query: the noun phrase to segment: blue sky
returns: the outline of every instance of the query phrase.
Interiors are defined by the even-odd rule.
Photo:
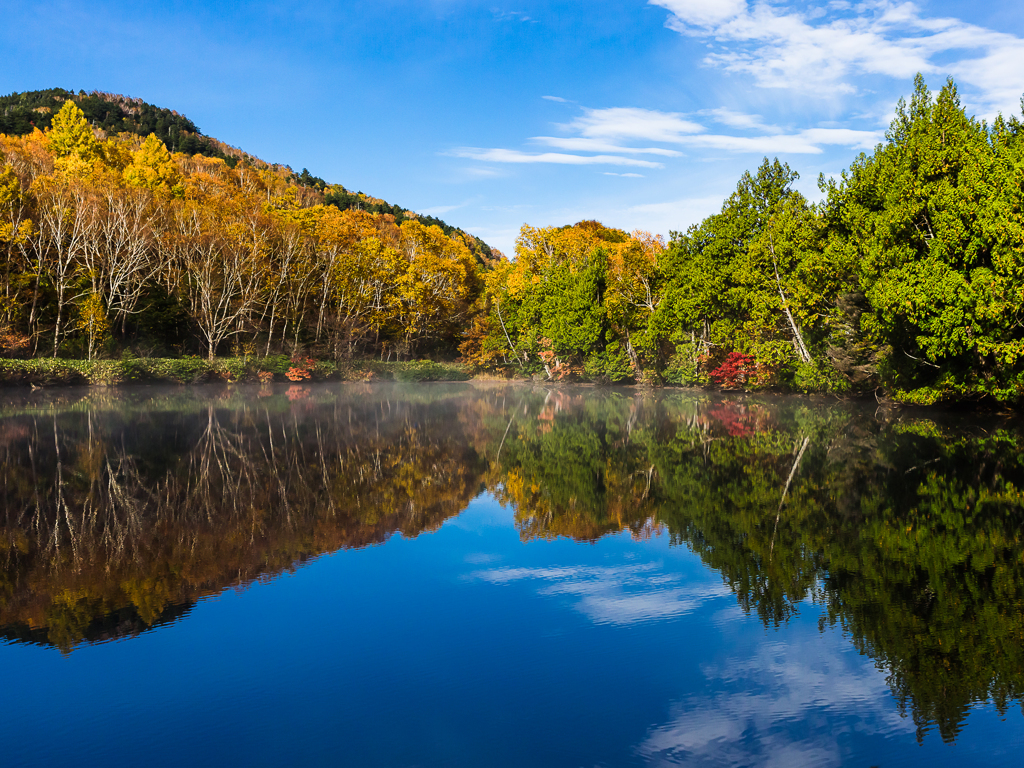
[[[835,174],[881,138],[900,95],[909,95],[917,71],[936,89],[952,74],[969,109],[978,115],[1019,114],[1024,84],[1024,13],[1016,0],[957,2],[749,2],[745,0],[627,0],[606,3],[460,0],[311,2],[166,2],[3,3],[5,23],[0,26],[0,93],[56,86],[120,92],[186,113],[206,133],[262,157],[448,220],[509,253],[522,223],[540,226],[597,218],[612,226],[661,232],[685,228],[718,208],[743,171],[757,166],[763,156],[779,157],[801,173],[800,189],[814,198],[818,173]]]

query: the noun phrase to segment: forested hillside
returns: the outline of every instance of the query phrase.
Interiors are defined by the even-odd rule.
[[[251,155],[211,137],[205,136],[191,120],[175,111],[155,106],[137,98],[97,91],[77,93],[63,89],[48,89],[0,96],[0,134],[23,136],[37,129],[45,131],[51,127],[53,118],[65,101],[72,100],[81,110],[91,126],[107,135],[128,133],[143,137],[155,134],[170,152],[192,156],[198,154],[208,157],[222,159],[231,169],[242,159],[253,166],[267,165]],[[440,226],[446,235],[467,235],[464,231],[433,217],[418,215],[401,207],[359,192],[354,194],[339,184],[331,184],[303,169],[301,173],[290,175],[290,181],[316,189],[325,194],[325,202],[342,210],[354,209],[394,215],[398,221],[415,217],[428,226]],[[478,239],[471,238],[473,250],[483,258],[495,258],[490,246]]]
[[[80,104],[91,108],[103,94],[65,100],[56,114],[35,111],[46,130],[0,137],[0,246],[5,252],[0,303],[0,352],[9,355],[96,356],[131,350],[152,354],[302,353],[339,358],[367,355],[455,355],[476,370],[541,378],[843,393],[883,392],[900,401],[918,403],[971,400],[1017,403],[1024,397],[1024,126],[1016,116],[988,124],[966,115],[952,81],[933,97],[919,77],[910,103],[901,102],[884,143],[857,158],[839,180],[819,180],[823,201],[813,205],[793,187],[799,175],[786,164],[768,159],[742,177],[720,212],[665,241],[644,231],[629,233],[589,220],[565,227],[522,227],[514,260],[505,260],[462,231],[292,169],[270,165],[218,143],[222,157],[184,151],[181,136],[199,136],[182,117],[124,100],[116,125],[110,113],[90,120]],[[25,104],[0,102],[9,122],[35,108]],[[154,119],[164,133],[141,134]]]
[[[479,263],[470,237],[419,222],[325,204],[321,191],[292,182],[290,170],[240,158],[233,168],[224,159],[170,152],[153,133],[146,140],[132,134],[104,137],[94,131],[75,101],[65,101],[45,134],[38,130],[21,137],[0,136],[0,238],[7,256],[0,267],[0,324],[4,354],[94,357],[130,346],[158,354],[257,352],[312,350],[335,358],[389,349],[405,356],[453,349],[479,291]]]
[[[108,134],[130,133],[145,137],[152,133],[164,143],[168,150],[191,156],[197,154],[224,159],[231,168],[246,154],[202,134],[192,121],[174,111],[149,104],[140,99],[100,92],[74,92],[63,89],[48,89],[12,94],[0,97],[0,133],[15,136],[27,135],[35,129],[46,131],[51,127],[53,119],[65,101],[74,101],[91,126]]]

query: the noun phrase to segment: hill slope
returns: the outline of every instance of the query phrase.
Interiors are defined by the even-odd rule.
[[[53,88],[44,90],[17,92],[0,97],[0,134],[18,136],[49,128],[53,117],[65,101],[73,99],[93,126],[109,134],[130,133],[145,137],[154,133],[170,151],[222,159],[232,168],[242,160],[253,165],[265,165],[264,161],[203,133],[190,119],[173,110],[152,105],[138,98],[97,91],[88,92]],[[419,215],[403,207],[360,192],[353,192],[338,184],[331,184],[305,170],[300,173],[293,174],[290,181],[322,191],[325,203],[343,210],[353,209],[394,215],[397,221],[414,218],[428,226],[437,225],[449,236],[456,233],[469,236],[475,255],[483,260],[493,258],[496,254],[487,244],[462,230],[434,217]]]

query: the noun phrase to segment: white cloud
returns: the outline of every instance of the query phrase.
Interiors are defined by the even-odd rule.
[[[927,18],[915,3],[879,0],[854,5],[833,1],[826,13],[796,10],[763,2],[696,0],[649,0],[650,4],[662,7],[672,13],[666,25],[682,34],[715,42],[715,50],[704,58],[705,65],[752,76],[760,87],[802,90],[825,96],[858,91],[857,76],[878,75],[907,80],[919,72],[940,77],[949,74],[972,88],[981,111],[1015,111],[1024,85],[1024,39],[952,18]]]
[[[561,97],[550,95],[545,95],[540,98],[547,100],[560,103],[568,103],[567,99]]]
[[[673,157],[679,152],[649,147],[639,148],[626,146],[624,142],[640,140],[668,143],[690,149],[707,149],[734,152],[764,154],[821,154],[821,145],[837,145],[870,150],[882,137],[882,132],[834,128],[813,128],[791,133],[784,133],[763,124],[758,116],[743,114],[722,108],[706,112],[716,120],[736,127],[758,129],[762,135],[748,136],[706,133],[703,126],[678,114],[635,108],[585,109],[585,115],[564,127],[583,135],[569,138],[537,137],[533,140],[564,149],[624,153],[656,153]]]
[[[746,0],[667,0],[663,2],[651,2],[670,10],[679,19],[685,19],[688,23],[704,27],[712,27],[737,16],[746,9]]]
[[[767,132],[782,132],[777,126],[766,125],[760,115],[737,112],[723,107],[721,108],[702,110],[696,114],[710,117],[717,122],[734,128]]]
[[[823,151],[813,142],[799,134],[791,135],[772,135],[751,137],[724,135],[705,135],[692,137],[685,143],[688,147],[760,154],[819,154]]]
[[[562,137],[536,136],[529,141],[569,152],[598,153],[585,155],[561,153],[528,153],[517,150],[461,148],[451,154],[489,162],[514,163],[532,163],[633,165],[652,168],[664,167],[661,163],[631,159],[623,156],[647,154],[671,158],[683,156],[679,150],[665,147],[631,146],[630,142],[644,141],[670,144],[692,150],[710,150],[768,155],[789,154],[821,154],[824,145],[846,146],[857,149],[872,149],[883,137],[882,132],[835,128],[814,128],[787,133],[765,124],[759,115],[750,115],[723,108],[705,110],[698,114],[738,129],[754,130],[761,135],[707,134],[705,126],[680,113],[635,108],[615,107],[603,109],[584,108],[583,114],[561,128],[578,135]]]
[[[603,172],[603,175],[614,176],[628,178],[644,178],[644,174],[633,173],[629,172],[623,173],[607,172]]]
[[[516,150],[497,148],[478,148],[465,147],[452,150],[451,155],[486,162],[525,164],[541,163],[546,164],[581,165],[599,165],[632,166],[650,168],[662,168],[663,164],[654,162],[612,155],[576,155],[550,152],[544,153],[528,153]]]
[[[575,132],[586,138],[610,140],[642,140],[658,142],[672,142],[687,134],[699,133],[705,130],[704,126],[687,119],[680,113],[670,113],[638,108],[614,107],[603,109],[584,109],[584,114],[564,127],[568,131]]]
[[[523,12],[515,11],[501,11],[493,10],[492,12],[496,21],[517,21],[523,23],[539,23]]]
[[[838,128],[812,128],[800,132],[800,136],[813,144],[846,146],[856,149],[870,150],[885,138],[882,131],[869,131]]]
[[[669,157],[678,157],[683,154],[676,150],[654,147],[629,147],[597,139],[581,137],[550,137],[540,136],[534,137],[530,141],[544,144],[555,148],[573,151],[580,151],[633,154],[651,154]]]

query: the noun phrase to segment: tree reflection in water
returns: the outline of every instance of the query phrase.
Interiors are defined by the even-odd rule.
[[[0,619],[8,639],[49,643],[69,652],[76,644],[136,633],[181,617],[198,598],[286,571],[321,553],[385,542],[395,531],[409,537],[435,529],[485,489],[512,511],[522,541],[563,536],[587,542],[624,530],[637,539],[665,534],[720,573],[744,610],[773,628],[803,610],[813,610],[883,668],[901,710],[914,718],[920,736],[934,725],[946,741],[955,738],[971,705],[990,699],[1002,713],[1024,694],[1024,466],[1019,428],[1003,420],[879,411],[867,406],[782,399],[564,388],[344,386],[283,392],[248,390],[124,396],[90,394],[76,403],[11,403],[0,423],[0,460],[4,462]]]
[[[129,609],[139,619],[125,624],[129,631],[157,622],[199,597],[288,570],[324,552],[382,542],[396,531],[410,537],[435,528],[462,509],[478,492],[483,463],[465,433],[458,400],[396,399],[394,395],[350,386],[340,396],[328,395],[294,404],[286,397],[209,399],[184,396],[172,401],[105,407],[83,402],[69,408],[38,409],[6,418],[0,438],[0,458],[5,466],[0,587],[0,622],[15,636],[41,637],[65,651],[110,623],[110,616]]]

